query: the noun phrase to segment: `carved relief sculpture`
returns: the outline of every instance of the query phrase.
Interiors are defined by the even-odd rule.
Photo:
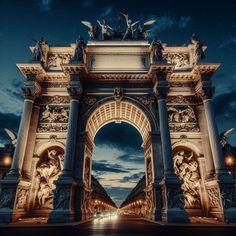
[[[174,164],[175,172],[178,177],[183,180],[182,189],[184,194],[184,198],[185,208],[199,208],[201,207],[200,198],[200,184],[201,178],[199,172],[198,166],[198,162],[194,159],[194,155],[192,151],[182,149],[180,150],[175,152],[174,155],[173,160]]]
[[[64,152],[61,148],[55,147],[54,148],[48,149],[46,153],[40,158],[36,166],[37,174],[37,176],[39,180],[39,186],[37,194],[37,198],[38,208],[47,208],[51,209],[52,208],[53,198],[53,189],[55,189],[54,180],[56,180],[61,172],[63,168],[64,156]]]

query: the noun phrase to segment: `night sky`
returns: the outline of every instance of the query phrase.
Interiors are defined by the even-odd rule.
[[[94,22],[98,19],[106,18],[112,27],[117,23],[117,13],[121,11],[129,14],[131,19],[143,22],[154,18],[157,22],[153,28],[153,32],[165,43],[172,45],[180,45],[187,44],[192,33],[196,32],[201,41],[209,45],[206,54],[208,62],[218,62],[223,63],[213,78],[216,89],[214,100],[219,132],[234,127],[235,131],[230,138],[230,143],[236,146],[236,90],[235,86],[236,80],[236,2],[228,0],[220,1],[160,1],[156,0],[138,1],[107,1],[83,0],[79,1],[73,0],[62,1],[58,0],[39,0],[21,1],[1,0],[0,5],[0,121],[0,141],[2,145],[7,140],[3,128],[7,127],[17,132],[23,101],[20,90],[23,85],[23,77],[18,71],[14,64],[28,62],[32,57],[28,47],[35,44],[31,38],[39,38],[42,34],[50,45],[68,45],[76,40],[79,34],[83,35],[86,40],[88,39],[86,27],[81,24],[80,20],[86,20]],[[144,166],[143,153],[140,147],[142,140],[137,130],[129,125],[124,124],[110,124],[102,128],[98,133],[95,139],[96,147],[94,151],[93,166],[95,176],[99,176],[101,182],[118,204],[122,201],[129,191],[144,173]]]

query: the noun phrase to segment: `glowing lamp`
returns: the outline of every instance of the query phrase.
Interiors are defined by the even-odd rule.
[[[234,163],[234,157],[231,155],[229,155],[225,157],[225,162],[227,166],[232,166]]]
[[[9,156],[5,156],[3,159],[3,163],[5,166],[9,166],[12,162],[12,158]]]

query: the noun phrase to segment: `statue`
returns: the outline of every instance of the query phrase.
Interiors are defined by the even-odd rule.
[[[140,24],[138,27],[137,35],[137,39],[139,39],[143,40],[147,38],[148,34],[148,32],[152,31],[147,29],[150,25],[151,25],[155,23],[155,20],[152,20],[145,22],[142,27]]]
[[[64,157],[62,154],[58,154],[58,152],[56,149],[52,149],[47,151],[47,155],[42,157],[38,162],[36,166],[37,175],[39,178],[39,187],[37,195],[38,205],[39,207],[48,208],[52,208],[53,198],[53,194],[52,190],[56,187],[55,186],[53,182],[57,179],[63,168]]]
[[[182,188],[184,195],[185,208],[200,208],[201,205],[200,200],[200,195],[199,191],[200,187],[200,182],[201,180],[198,168],[198,163],[194,159],[194,155],[192,151],[188,153],[187,154],[185,150],[180,150],[175,153],[173,159],[174,166],[175,172],[178,177],[183,180]]]
[[[114,29],[113,30],[112,38],[115,39],[122,39],[123,37],[122,31],[119,25],[116,25]]]
[[[120,102],[122,100],[123,96],[123,92],[122,88],[118,87],[114,88],[114,92],[113,95],[114,99],[116,102]]]
[[[49,50],[49,48],[47,42],[45,41],[43,36],[41,36],[39,40],[33,39],[32,40],[37,43],[36,44],[33,50],[33,60],[35,61],[39,61],[43,63],[46,63],[47,59],[47,54]]]
[[[195,57],[196,63],[198,60],[202,60],[205,59],[205,52],[203,51],[206,51],[202,48],[204,47],[203,43],[198,40],[195,33],[193,33],[190,39],[190,43],[194,45],[195,53]]]
[[[126,16],[125,14],[120,12],[119,14],[118,12],[118,17],[121,18],[122,18],[126,21],[127,27],[126,31],[123,37],[123,40],[127,39],[131,39],[135,38],[133,36],[136,29],[134,29],[134,26],[138,23],[140,22],[138,21],[137,21],[133,23],[132,24],[132,20],[129,19],[127,14]]]
[[[85,46],[86,48],[86,43],[84,41],[82,36],[79,36],[77,40],[76,41],[76,46],[74,55],[73,60],[76,61],[84,62],[83,53]]]
[[[224,147],[228,144],[227,139],[227,138],[234,129],[235,128],[232,128],[228,130],[221,133],[220,136],[220,140],[222,147]]]
[[[17,135],[12,131],[6,128],[4,128],[4,129],[7,134],[11,139],[12,140],[12,144],[15,148],[17,141]]]
[[[163,61],[164,60],[163,55],[163,53],[164,49],[162,44],[160,40],[156,40],[158,39],[156,38],[152,41],[151,45],[153,58],[151,59],[153,59],[153,63],[155,63],[159,61]]]
[[[95,26],[91,23],[87,21],[82,21],[80,22],[89,28],[89,31],[88,32],[90,40],[98,40],[99,38],[100,31],[98,27],[99,26]]]
[[[98,20],[97,21],[100,26],[102,30],[102,34],[103,40],[106,40],[111,39],[110,33],[109,33],[108,29],[113,30],[108,24],[107,26],[107,23],[105,19],[104,20],[103,18],[102,23]]]

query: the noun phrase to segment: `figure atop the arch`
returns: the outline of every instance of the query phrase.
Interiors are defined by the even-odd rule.
[[[100,26],[102,30],[102,39],[105,40],[111,39],[109,31],[109,29],[112,30],[114,29],[112,28],[108,25],[106,20],[104,19],[103,18],[102,23],[98,20],[97,21]]]
[[[156,22],[154,21],[156,20],[150,20],[146,22],[142,25],[139,25],[138,28],[137,35],[137,39],[145,40],[147,37],[148,36],[148,32],[151,32],[151,30],[147,28]]]
[[[138,23],[140,22],[138,21],[137,21],[133,23],[131,19],[129,19],[128,15],[127,15],[123,13],[119,12],[118,15],[118,17],[125,20],[127,25],[127,28],[125,33],[123,37],[123,40],[128,39],[133,39],[134,37],[134,32],[137,30],[133,27]]]
[[[189,40],[191,44],[195,45],[194,46],[196,61],[197,63],[197,61],[205,59],[205,51],[204,44],[197,38],[196,33],[193,33]]]
[[[47,60],[47,54],[49,49],[48,44],[44,39],[44,37],[42,36],[38,39],[31,39],[35,42],[36,42],[35,46],[33,50],[33,60],[35,61],[39,61],[43,63],[45,63]]]
[[[100,31],[99,27],[94,25],[88,21],[82,21],[80,22],[89,28],[89,31],[88,32],[90,40],[98,40],[99,38]]]

